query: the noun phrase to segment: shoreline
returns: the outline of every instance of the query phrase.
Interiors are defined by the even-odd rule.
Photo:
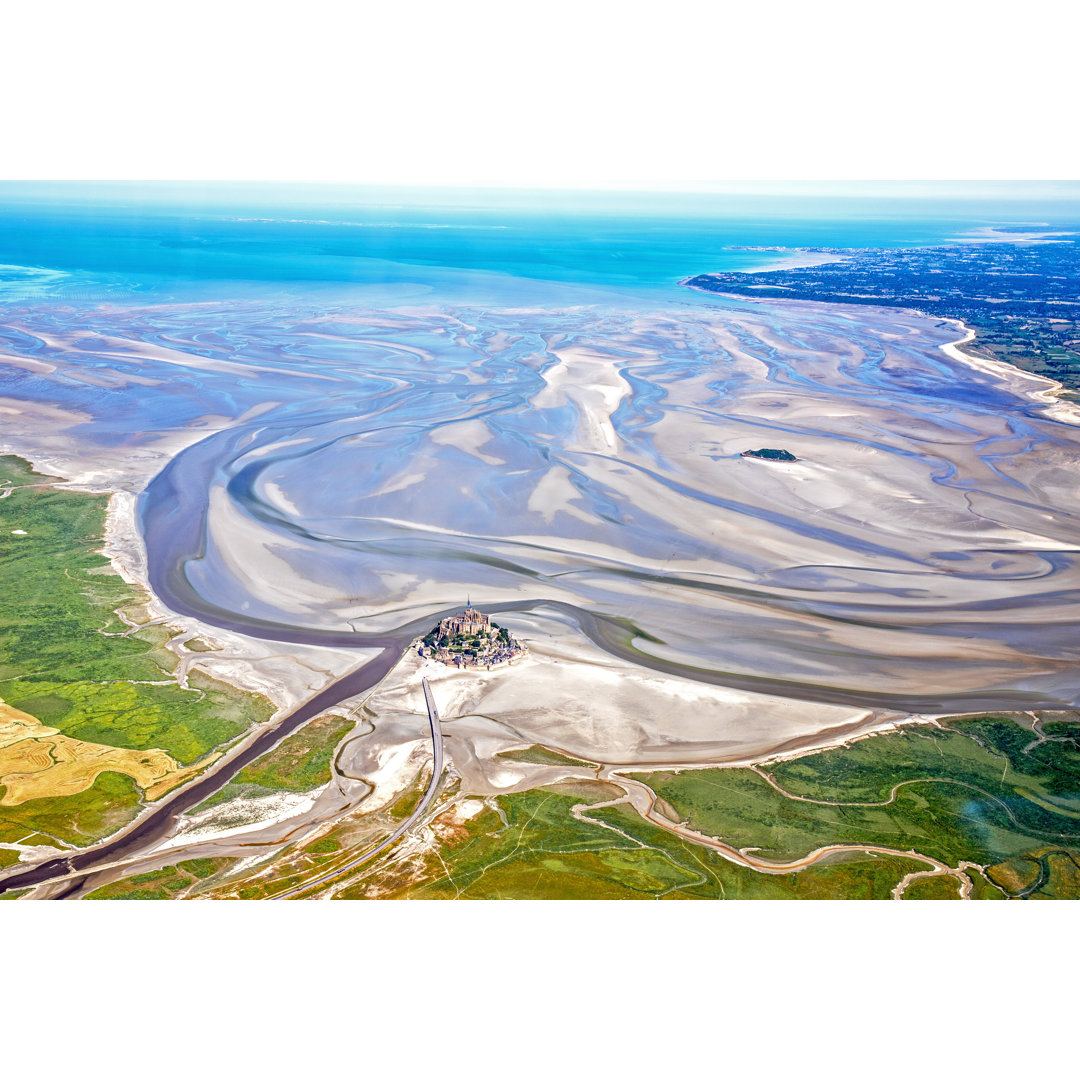
[[[763,250],[754,253],[765,255],[770,251],[776,252],[777,258],[770,261],[729,271],[731,273],[760,273],[812,267],[849,261],[849,255],[820,251],[803,251],[777,248]],[[675,282],[677,287],[695,288],[686,284],[697,277],[716,272],[714,271],[703,271],[685,277]],[[707,292],[708,290],[695,289],[695,291]]]
[[[137,497],[126,491],[111,491],[101,552],[119,576],[146,596],[147,624],[165,625],[178,632],[166,646],[178,658],[177,678],[182,686],[193,668],[242,692],[258,694],[269,699],[276,709],[268,723],[272,723],[370,658],[378,649],[339,649],[317,646],[317,657],[309,647],[286,642],[260,641],[173,611],[150,587],[145,546],[136,522]],[[196,638],[214,647],[208,651],[184,650],[184,644]],[[335,660],[339,661],[320,668],[319,662]]]
[[[798,251],[784,251],[784,249],[775,249],[780,256],[778,260],[732,271],[734,273],[760,273],[812,267],[849,261],[850,256],[828,252]]]
[[[1063,384],[1049,377],[1025,370],[1007,362],[978,355],[964,350],[963,346],[976,340],[978,332],[960,319],[949,318],[941,320],[956,325],[964,334],[960,339],[938,346],[945,354],[983,373],[997,376],[1017,378],[1021,381],[1042,384],[1041,388],[1022,391],[1022,396],[1028,397],[1044,407],[1047,415],[1052,419],[1075,426],[1080,426],[1080,404],[1062,400],[1061,395],[1069,391]],[[927,318],[932,318],[914,309],[908,309]]]

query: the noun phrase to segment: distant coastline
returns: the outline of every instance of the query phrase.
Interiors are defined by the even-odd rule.
[[[984,364],[1002,363],[1049,382],[1060,394],[1080,393],[1080,296],[1074,286],[1080,266],[1080,233],[988,228],[944,245],[907,248],[836,249],[739,248],[732,250],[770,252],[789,256],[762,268],[703,273],[678,282],[686,288],[738,298],[781,299],[908,309],[926,317],[959,323],[974,333],[963,341],[965,354]]]

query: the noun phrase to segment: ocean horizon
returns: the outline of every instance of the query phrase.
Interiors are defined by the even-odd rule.
[[[241,298],[322,288],[382,306],[432,297],[508,304],[612,302],[618,295],[696,302],[677,282],[701,273],[767,268],[785,256],[746,248],[904,248],[950,243],[991,225],[1080,225],[1080,202],[1066,199],[960,199],[614,192],[528,192],[317,185],[0,183],[0,301]]]

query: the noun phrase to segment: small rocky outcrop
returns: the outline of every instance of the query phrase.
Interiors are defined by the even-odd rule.
[[[800,459],[785,449],[765,448],[756,450],[747,450],[742,452],[741,456],[766,460],[786,462],[794,462]]]

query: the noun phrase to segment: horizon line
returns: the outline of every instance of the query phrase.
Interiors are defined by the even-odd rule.
[[[633,195],[793,197],[798,198],[894,198],[927,199],[951,196],[973,200],[1002,199],[1080,199],[1080,180],[861,180],[742,180],[656,184],[606,184],[582,182],[543,183],[447,180],[440,182],[418,180],[234,178],[166,178],[0,177],[0,188],[23,187],[43,185],[126,188],[291,188],[470,193],[520,193],[554,195]]]

